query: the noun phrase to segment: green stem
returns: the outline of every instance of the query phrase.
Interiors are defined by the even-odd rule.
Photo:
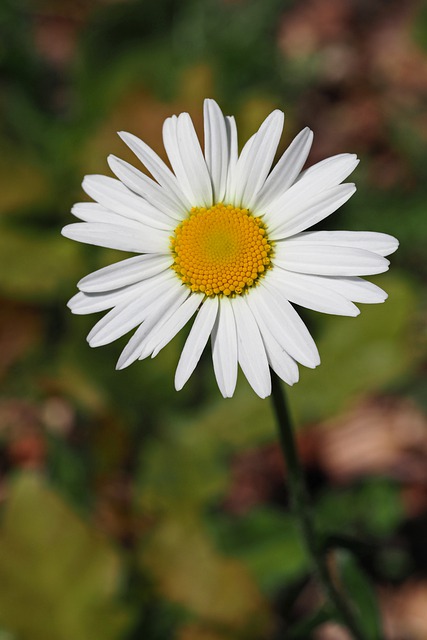
[[[279,429],[281,447],[287,466],[287,478],[291,507],[298,522],[304,543],[312,562],[319,581],[325,594],[334,607],[338,616],[351,633],[355,640],[366,640],[366,636],[361,629],[358,621],[355,616],[351,605],[334,583],[329,571],[326,558],[319,542],[312,516],[302,468],[297,451],[290,417],[281,382],[277,375],[272,370],[272,398]]]

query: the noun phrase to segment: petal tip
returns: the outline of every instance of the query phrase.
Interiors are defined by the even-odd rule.
[[[116,371],[120,371],[128,367],[132,362],[133,361],[128,358],[126,358],[121,355],[118,360],[116,364],[115,369]]]
[[[61,235],[66,238],[69,239],[73,240],[73,233],[72,228],[73,228],[75,224],[80,224],[78,223],[71,223],[71,224],[64,226],[61,230]]]
[[[175,390],[179,392],[180,391],[182,390],[185,384],[185,381],[181,380],[176,376],[175,377],[174,382],[174,386]]]
[[[135,135],[130,133],[131,132],[123,131],[124,130],[116,132],[118,135],[125,144],[129,146],[133,139],[137,138],[136,137]]]
[[[389,235],[389,238],[388,238],[390,245],[388,248],[387,256],[395,252],[399,248],[400,244],[398,240],[398,239],[393,236]]]

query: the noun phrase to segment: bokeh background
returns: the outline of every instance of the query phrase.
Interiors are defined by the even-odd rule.
[[[306,124],[316,132],[310,163],[336,153],[357,152],[362,160],[354,175],[358,194],[325,223],[327,228],[383,231],[399,237],[401,245],[390,272],[373,280],[390,293],[385,305],[365,306],[357,319],[304,313],[319,346],[322,364],[316,371],[302,371],[300,383],[288,391],[318,522],[342,547],[331,560],[357,603],[368,637],[376,637],[377,615],[370,602],[370,588],[377,595],[388,640],[425,640],[427,636],[427,335],[426,331],[427,149],[427,5],[413,0],[96,0],[2,0],[0,7],[0,547],[0,640],[264,640],[291,639],[343,640],[348,636],[319,608],[321,601],[288,509],[283,467],[269,402],[258,399],[242,377],[233,400],[223,401],[216,387],[208,352],[183,392],[174,392],[173,374],[185,336],[181,334],[155,358],[118,373],[113,367],[125,341],[92,351],[84,339],[96,318],[71,315],[65,305],[82,275],[124,257],[117,252],[81,245],[59,236],[73,203],[85,198],[80,186],[84,173],[109,173],[106,158],[110,152],[134,162],[115,132],[124,128],[140,136],[162,155],[161,124],[169,114],[189,111],[201,133],[203,97],[212,97],[237,118],[241,142],[250,136],[273,107],[285,110],[286,122],[281,151]]]

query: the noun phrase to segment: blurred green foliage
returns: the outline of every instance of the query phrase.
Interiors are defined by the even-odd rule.
[[[108,152],[132,160],[114,132],[125,128],[140,136],[164,156],[159,136],[164,117],[188,109],[200,132],[202,101],[207,95],[217,98],[226,112],[236,114],[243,142],[275,106],[286,110],[287,122],[282,149],[302,126],[311,125],[316,134],[312,161],[341,151],[358,151],[363,161],[355,176],[360,191],[327,225],[331,228],[368,229],[392,233],[402,241],[391,273],[374,280],[389,292],[387,304],[364,308],[359,318],[336,318],[307,313],[305,317],[318,343],[323,365],[314,371],[302,370],[300,383],[288,391],[293,413],[300,427],[338,417],[369,399],[385,396],[425,403],[426,332],[425,328],[427,128],[423,104],[427,87],[427,27],[424,8],[418,17],[415,5],[406,15],[379,2],[355,3],[343,12],[341,2],[273,0],[117,2],[4,0],[0,6],[0,295],[2,299],[0,350],[0,498],[3,503],[0,526],[0,640],[82,640],[100,637],[113,640],[214,640],[274,638],[314,611],[313,627],[328,617],[316,614],[317,599],[295,614],[295,600],[307,584],[308,563],[286,505],[281,466],[277,471],[265,451],[277,442],[269,403],[258,400],[242,378],[231,402],[220,399],[206,353],[195,376],[178,395],[173,388],[173,373],[184,338],[180,335],[154,359],[116,373],[113,365],[124,342],[92,351],[84,340],[94,318],[72,317],[65,305],[80,276],[122,258],[122,254],[70,242],[59,235],[73,203],[83,197],[79,184],[85,172],[106,173]],[[378,581],[404,581],[414,562],[409,542],[387,555],[381,545],[397,536],[412,515],[400,482],[420,501],[420,482],[409,473],[412,463],[397,446],[393,465],[336,481],[320,454],[314,456],[316,428],[302,430],[303,460],[316,471],[312,485],[316,514],[323,530],[363,536],[373,541],[374,549],[363,570],[347,552],[336,557],[337,570],[354,593],[369,635],[374,636],[377,622],[366,597],[365,572]],[[382,41],[391,23],[394,68],[384,59]],[[240,470],[246,455],[253,456],[249,471]],[[410,433],[413,428],[409,412],[402,421]],[[418,455],[427,457],[427,448],[418,444]]]
[[[57,495],[43,485],[42,481],[34,475],[21,477],[12,484],[7,506],[3,518],[0,546],[0,574],[3,587],[0,598],[0,607],[2,622],[14,631],[18,637],[46,638],[47,631],[53,637],[60,639],[74,638],[89,639],[101,633],[103,638],[115,638],[126,626],[128,615],[125,608],[121,606],[118,599],[122,569],[117,555],[110,545],[76,517]]]

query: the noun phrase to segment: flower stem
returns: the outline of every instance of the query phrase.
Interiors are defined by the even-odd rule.
[[[301,534],[307,551],[313,564],[316,574],[325,594],[333,606],[342,623],[347,627],[355,640],[366,640],[366,636],[361,629],[358,621],[355,616],[351,605],[347,600],[345,596],[336,586],[330,574],[326,559],[318,539],[311,511],[302,468],[297,451],[290,417],[281,381],[272,370],[272,399],[279,429],[281,447],[287,466],[288,487],[291,507],[298,522]]]

